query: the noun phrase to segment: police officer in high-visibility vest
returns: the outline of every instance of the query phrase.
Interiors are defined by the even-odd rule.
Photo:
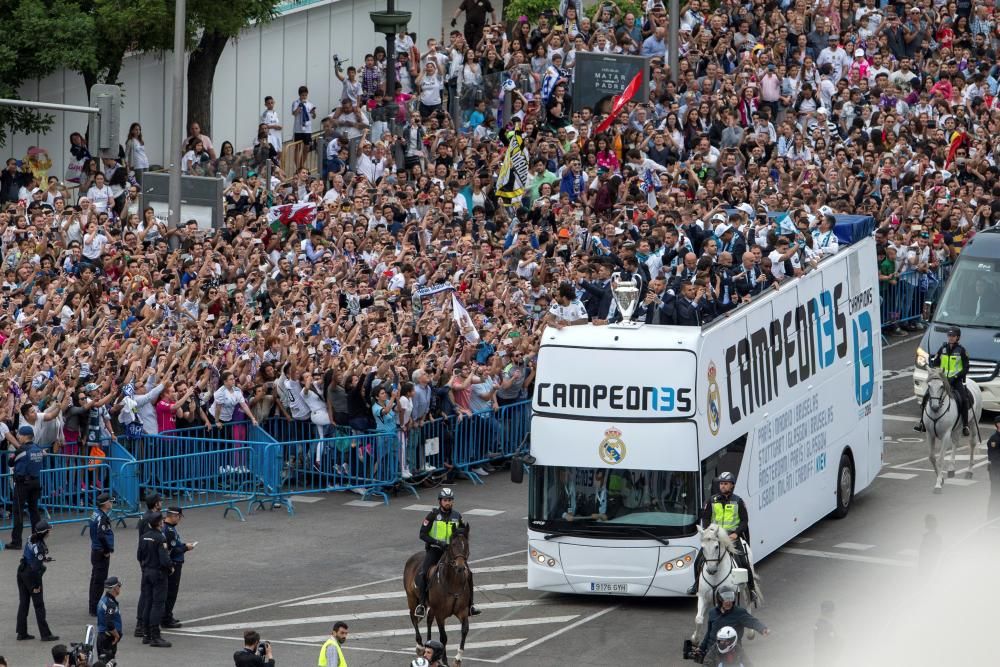
[[[965,381],[969,366],[969,359],[966,350],[959,342],[961,331],[959,327],[953,326],[947,330],[947,342],[940,347],[937,353],[930,357],[929,362],[930,367],[939,367],[943,375],[949,382],[957,403],[963,426],[963,435],[970,435],[968,423],[969,399],[965,386]],[[916,432],[925,432],[922,418],[914,428]],[[926,406],[929,396],[925,393],[921,406],[921,415]]]
[[[994,420],[996,430],[990,437],[987,442],[987,452],[990,483],[990,497],[987,519],[994,519],[1000,516],[1000,415],[997,415]]]
[[[112,506],[111,496],[107,492],[97,495],[97,508],[89,520],[90,548],[90,556],[92,568],[90,583],[88,607],[91,616],[97,616],[98,608],[98,603],[103,593],[110,566],[110,559],[115,547],[115,538],[108,512]]]
[[[347,667],[347,665],[342,648],[348,637],[348,625],[342,621],[338,621],[333,624],[330,638],[322,645],[318,660],[318,667]]]
[[[419,536],[426,546],[425,556],[422,564],[416,575],[416,583],[421,595],[419,604],[414,610],[414,615],[421,620],[426,613],[427,581],[426,575],[442,556],[450,543],[453,532],[462,522],[461,514],[453,508],[455,496],[451,488],[444,488],[438,493],[439,507],[428,514],[422,523]],[[470,615],[476,615],[480,613],[472,603],[472,578],[471,570],[469,574],[470,592]]]
[[[734,544],[740,547],[741,556],[736,556],[740,566],[746,569],[748,574],[748,586],[752,597],[756,599],[755,583],[753,577],[753,572],[746,560],[746,554],[743,542],[749,543],[749,525],[748,514],[744,501],[733,492],[735,487],[735,476],[729,472],[721,472],[716,480],[720,492],[711,497],[704,507],[701,517],[701,524],[704,529],[714,523],[727,532]],[[694,584],[688,589],[688,594],[697,594],[701,571],[704,561],[699,551],[694,570],[695,577]]]

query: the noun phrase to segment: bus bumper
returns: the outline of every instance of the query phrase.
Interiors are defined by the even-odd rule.
[[[567,542],[529,539],[527,574],[529,589],[561,593],[633,596],[685,596],[688,588],[694,581],[693,567],[697,549],[681,545],[675,547],[651,546],[619,546],[611,547]]]
[[[983,409],[993,412],[1000,412],[1000,376],[989,381],[977,383],[982,393],[982,405]],[[927,369],[915,368],[913,374],[914,395],[922,399],[926,391]]]

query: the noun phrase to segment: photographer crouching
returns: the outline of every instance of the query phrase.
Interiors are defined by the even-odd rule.
[[[275,662],[270,643],[266,641],[262,642],[259,633],[253,630],[247,630],[244,634],[244,647],[239,651],[234,654],[234,659],[235,667],[275,667]]]

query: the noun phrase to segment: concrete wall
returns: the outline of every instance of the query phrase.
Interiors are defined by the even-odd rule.
[[[252,27],[228,45],[219,62],[214,83],[211,136],[216,146],[229,139],[238,150],[252,144],[265,95],[275,96],[287,139],[291,137],[292,121],[289,110],[300,84],[310,88],[310,98],[318,107],[318,113],[328,112],[340,98],[341,84],[333,73],[332,54],[350,59],[352,65],[362,65],[364,54],[385,43],[383,35],[375,33],[367,12],[386,9],[385,0],[319,0],[299,6],[289,2],[282,6],[287,12],[269,24]],[[170,132],[171,86],[171,54],[159,55],[146,54],[127,58],[121,75],[124,103],[121,115],[121,143],[125,140],[130,123],[141,122],[147,151],[152,164],[164,164]],[[23,157],[30,145],[46,147],[54,164],[49,173],[63,177],[68,155],[70,133],[86,131],[86,115],[58,113],[48,134],[15,135],[0,152],[0,157]],[[68,104],[87,105],[87,96],[82,76],[72,71],[60,71],[44,79],[26,83],[19,92],[20,98]],[[397,10],[414,12],[409,28],[421,38],[439,36],[446,25],[442,18],[442,0],[396,0]]]

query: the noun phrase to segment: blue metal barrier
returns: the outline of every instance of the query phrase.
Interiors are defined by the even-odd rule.
[[[142,459],[126,463],[123,467],[123,475],[134,477],[145,492],[155,491],[164,497],[163,506],[175,504],[185,509],[225,505],[224,517],[234,510],[242,521],[246,521],[241,509],[237,506],[238,502],[253,502],[266,492],[266,485],[254,468],[256,450],[245,442],[227,440],[194,442],[199,439],[176,436],[145,436],[158,444],[169,445],[170,438],[177,438],[176,447],[193,446],[197,450],[176,455]]]

